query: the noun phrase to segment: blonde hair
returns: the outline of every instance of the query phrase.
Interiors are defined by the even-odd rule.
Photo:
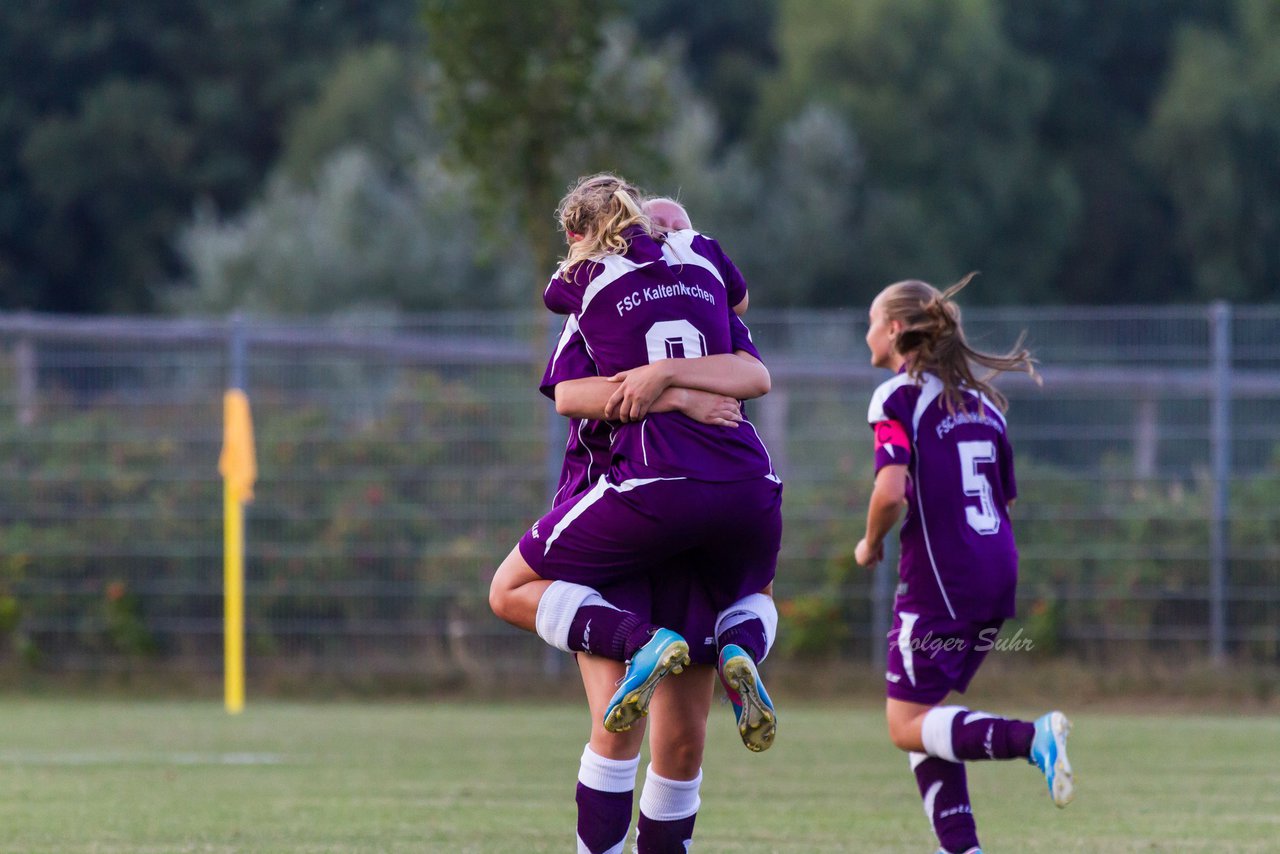
[[[909,375],[917,379],[926,372],[936,376],[943,384],[943,401],[949,413],[965,407],[964,391],[969,390],[984,395],[1002,411],[1007,409],[1007,398],[989,383],[995,376],[1004,372],[1025,372],[1039,384],[1034,358],[1023,345],[1026,333],[1021,334],[1011,350],[1001,356],[976,350],[969,345],[963,332],[960,308],[952,298],[978,274],[973,272],[943,291],[921,280],[901,281],[886,287],[877,298],[887,320],[897,320],[903,325],[894,343],[898,354],[909,357],[907,367]],[[974,374],[974,364],[988,368],[991,372],[980,378]]]
[[[617,176],[606,172],[579,179],[561,201],[557,209],[557,219],[561,230],[581,237],[569,244],[568,251],[560,266],[560,275],[566,275],[582,261],[600,258],[610,254],[624,254],[629,248],[629,242],[621,233],[630,226],[639,225],[649,234],[653,234],[653,225],[642,205],[643,194],[634,186]]]

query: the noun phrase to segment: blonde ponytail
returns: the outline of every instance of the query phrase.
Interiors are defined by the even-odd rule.
[[[895,341],[896,352],[908,357],[908,371],[913,378],[929,372],[943,383],[943,400],[948,412],[953,413],[965,405],[964,391],[969,390],[983,395],[1002,411],[1007,410],[1007,398],[990,383],[993,378],[1002,372],[1025,372],[1039,384],[1034,358],[1024,346],[1025,332],[1021,334],[1010,351],[999,355],[976,350],[968,344],[963,329],[960,307],[953,299],[978,273],[972,272],[942,292],[924,281],[911,280],[895,283],[884,290],[878,298],[887,318],[901,322],[902,328]],[[979,378],[974,372],[974,364],[990,369],[988,373]]]
[[[593,260],[612,254],[623,254],[629,250],[629,242],[622,234],[630,226],[639,225],[648,233],[653,234],[653,226],[642,205],[643,193],[623,179],[607,173],[580,178],[561,201],[557,210],[557,218],[562,231],[579,237],[571,243],[559,269],[560,276],[568,275],[581,261]]]

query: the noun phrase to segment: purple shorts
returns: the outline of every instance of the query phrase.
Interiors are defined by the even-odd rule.
[[[681,633],[689,642],[695,662],[714,662],[714,623],[719,612],[747,594],[759,592],[774,580],[781,537],[781,484],[768,478],[730,482],[707,482],[688,479],[635,479],[616,484],[602,478],[589,490],[545,515],[519,541],[520,554],[540,577],[592,586],[613,604]]]
[[[888,640],[886,684],[888,698],[932,706],[943,700],[951,691],[964,692],[987,654],[993,647],[1003,620],[975,622],[896,611]]]

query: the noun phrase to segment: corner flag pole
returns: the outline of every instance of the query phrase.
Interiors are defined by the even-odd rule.
[[[243,505],[253,499],[253,488],[257,473],[253,431],[248,397],[243,390],[243,336],[237,322],[232,337],[232,384],[223,397],[223,444],[217,468],[224,480],[224,690],[226,711],[233,715],[242,711],[244,703],[244,544]]]

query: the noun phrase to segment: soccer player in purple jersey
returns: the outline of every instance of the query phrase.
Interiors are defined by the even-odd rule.
[[[869,568],[883,559],[883,543],[906,505],[895,612],[888,653],[886,714],[891,741],[909,755],[929,820],[945,854],[980,853],[963,762],[1022,758],[1040,767],[1055,805],[1063,807],[1073,798],[1072,770],[1065,751],[1070,722],[1056,710],[1031,723],[941,703],[951,691],[963,692],[994,642],[1002,621],[1013,616],[1018,557],[1008,510],[1016,496],[1012,451],[1003,414],[1008,402],[992,385],[974,375],[973,364],[997,371],[1024,371],[1034,376],[1033,359],[1020,345],[1003,357],[979,352],[967,345],[954,295],[970,281],[972,274],[942,293],[925,282],[910,280],[890,285],[872,301],[867,339],[872,364],[896,372],[874,392],[867,417],[874,432],[876,474],[864,538],[856,545],[856,562]]]
[[[745,700],[737,687],[746,679],[753,686],[759,674],[753,672],[755,664],[765,659],[776,637],[778,617],[771,586],[737,601],[716,614],[707,605],[687,609],[678,628],[684,637],[702,640],[691,645],[691,660],[700,664],[715,664],[745,746],[758,753],[770,747],[776,734],[776,715]],[[612,430],[603,412],[613,387],[601,381],[574,318],[569,317],[544,374],[540,391],[558,401],[561,413],[570,417],[571,428],[553,507],[595,484],[609,464]],[[699,390],[671,387],[659,397],[650,411],[679,411],[702,423],[734,427],[742,420],[738,400]],[[739,275],[725,282],[736,317],[731,317],[733,350],[759,358],[746,326],[738,319],[747,308],[746,284]],[[687,212],[676,202],[659,198],[643,205],[661,231],[683,230],[689,226]],[[683,572],[676,566],[669,566],[664,576],[650,579],[651,585],[690,584],[689,599],[705,599],[705,591],[689,581],[696,573]],[[743,395],[755,393],[750,372],[740,374]],[[610,588],[597,589],[607,602],[630,594],[614,595]],[[689,616],[714,617],[714,624],[690,623]],[[736,360],[728,360],[725,381],[732,383]],[[663,621],[650,613],[650,621]]]
[[[716,610],[768,587],[773,578],[781,532],[781,487],[762,442],[745,418],[736,429],[698,423],[678,412],[651,412],[652,403],[670,386],[697,388],[733,397],[751,397],[768,391],[768,370],[747,354],[734,353],[725,275],[731,264],[714,243],[698,235],[663,245],[654,240],[636,190],[615,177],[602,175],[582,180],[561,203],[560,219],[571,241],[568,258],[543,295],[549,308],[576,317],[589,353],[610,388],[603,412],[616,421],[608,474],[576,499],[559,505],[527,532],[495,574],[489,602],[497,615],[563,649],[593,654],[579,659],[613,662],[624,678],[617,691],[603,666],[583,670],[596,726],[581,765],[578,790],[580,851],[619,851],[625,841],[643,726],[637,726],[653,705],[648,731],[652,759],[642,794],[637,850],[644,853],[687,850],[698,808],[702,758],[714,670],[691,664],[689,645],[678,633],[648,622],[634,610],[611,607],[593,587],[648,579],[675,564],[696,579]],[[722,362],[733,358],[755,366],[753,394],[723,385]],[[686,610],[697,603],[678,601],[689,588],[655,586],[653,614]],[[757,715],[773,712],[752,665],[741,693]]]

